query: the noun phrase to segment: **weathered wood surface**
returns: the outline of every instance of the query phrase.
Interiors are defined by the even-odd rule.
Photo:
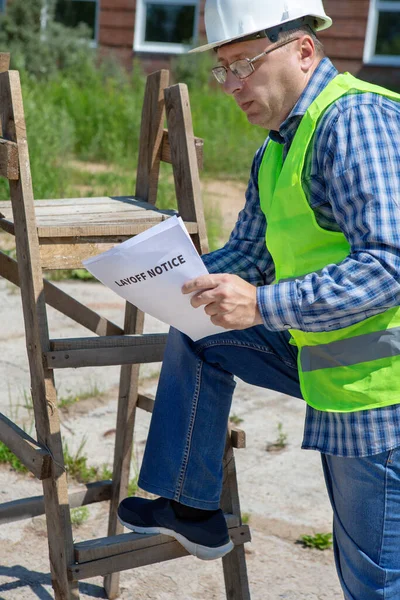
[[[41,515],[45,513],[44,495],[22,499],[14,500],[6,503],[0,504],[0,525]],[[89,483],[79,489],[69,491],[69,504],[70,508],[75,508],[97,502],[106,501],[110,499],[112,482],[108,480],[93,483]]]
[[[46,303],[86,328],[100,336],[117,335],[122,334],[123,330],[119,326],[108,320],[75,299],[47,280],[44,280],[44,290]],[[15,260],[0,251],[0,275],[15,285],[19,286],[18,264]]]
[[[141,549],[155,546],[171,540],[170,536],[159,534],[140,534],[131,532],[125,534],[94,539],[81,542],[75,544],[75,561],[80,564],[89,562]],[[226,513],[225,518],[229,529],[232,530],[239,527],[239,519],[234,515]]]
[[[52,351],[66,351],[86,349],[109,349],[119,347],[123,348],[132,347],[138,347],[141,349],[145,347],[152,347],[166,344],[167,334],[162,333],[144,334],[139,333],[133,334],[126,334],[122,336],[110,336],[70,338],[50,339],[50,346]]]
[[[143,224],[129,225],[127,229],[131,232],[127,235],[102,235],[97,234],[96,236],[83,235],[78,238],[64,237],[66,238],[41,238],[40,252],[43,270],[83,268],[82,261],[93,256],[95,256],[134,236],[148,229],[153,224],[144,223]],[[197,224],[185,222],[185,225],[190,235],[195,235],[198,229]],[[10,233],[14,233],[11,229]]]
[[[50,476],[51,472],[51,458],[47,449],[46,449],[4,415],[0,413],[0,439],[17,457],[29,471],[35,475],[38,479],[43,480]]]
[[[195,221],[198,225],[198,234],[194,238],[195,246],[201,255],[208,251],[207,235],[201,195],[199,172],[195,148],[192,120],[187,86],[183,84],[178,84],[165,89],[165,101],[172,161],[178,210],[180,215],[184,221]]]
[[[46,364],[49,369],[64,368],[71,368],[92,366],[128,365],[141,363],[158,362],[162,361],[165,347],[165,336],[162,334],[154,334],[148,338],[145,336],[132,341],[130,344],[126,342],[130,339],[124,336],[108,336],[103,339],[107,341],[101,346],[96,345],[97,338],[88,338],[89,348],[75,349],[55,350],[44,353]],[[52,341],[53,344],[57,342]]]
[[[0,176],[4,177],[10,180],[17,180],[19,177],[18,148],[16,143],[4,139],[0,139]]]
[[[133,365],[122,365],[120,373],[120,379],[117,420],[116,428],[117,432],[115,443],[113,469],[113,480],[112,495],[109,510],[108,536],[115,536],[123,532],[123,527],[117,517],[118,506],[122,499],[127,496],[130,475],[133,440],[137,401],[140,365],[136,364]],[[142,335],[144,328],[144,313],[131,304],[127,302],[125,310],[124,329],[126,334]],[[119,596],[119,572],[106,574],[104,581],[104,587],[110,600]],[[167,340],[164,336],[164,345]]]
[[[226,596],[229,600],[250,600],[250,593],[244,549],[243,545],[237,545],[231,552],[222,558]],[[241,513],[237,478],[234,454],[229,434],[226,441],[224,460],[224,480],[220,503],[222,510],[227,513],[231,513],[237,516],[241,520]]]
[[[130,236],[135,235],[156,224],[165,220],[177,212],[170,210],[158,210],[147,203],[138,201],[131,197],[103,197],[86,199],[82,198],[53,200],[39,200],[34,203],[37,226],[37,232],[40,238],[58,238],[90,236],[114,236]],[[11,202],[0,202],[0,211],[4,216],[0,221],[0,226],[12,233],[13,216]]]
[[[153,205],[156,203],[158,186],[159,170],[163,137],[163,128],[165,116],[164,97],[164,89],[169,83],[169,73],[166,69],[148,75],[142,111],[139,144],[138,167],[137,165],[135,196]]]
[[[25,326],[26,342],[31,378],[31,386],[38,443],[49,449],[53,459],[51,464],[52,472],[50,477],[42,481],[45,499],[52,582],[56,600],[71,600],[78,597],[78,585],[68,580],[67,567],[73,560],[73,543],[68,502],[67,483],[64,463],[55,385],[52,371],[44,367],[42,353],[50,350],[48,328],[38,241],[26,130],[19,74],[15,71],[0,72],[0,118],[2,126],[3,137],[16,143],[18,147],[20,178],[16,181],[10,181],[10,192],[15,228],[18,267]]]
[[[169,141],[168,129],[164,129],[163,134],[161,156],[161,160],[167,163],[172,164],[172,160],[171,149]],[[204,165],[203,149],[204,147],[204,139],[194,136],[194,142],[197,161],[199,171],[202,170]]]
[[[170,537],[163,535],[151,535],[127,534],[116,538],[124,537],[128,539],[122,543],[117,539],[114,543],[119,547],[131,548],[120,553],[85,562],[71,565],[69,572],[72,579],[76,581],[106,573],[112,573],[178,558],[190,555],[177,541]],[[245,525],[230,527],[229,531],[232,541],[243,548],[243,544],[250,541],[249,528]],[[109,546],[110,538],[103,538],[108,547],[104,550],[100,545],[87,551],[79,544],[75,545],[76,553],[81,556],[93,553],[114,552]],[[97,540],[90,540],[96,543]]]

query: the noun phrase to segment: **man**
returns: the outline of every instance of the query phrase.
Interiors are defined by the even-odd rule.
[[[155,501],[127,497],[118,508],[121,521],[133,531],[169,533],[200,558],[219,558],[232,548],[219,504],[225,431],[234,387],[233,374],[248,382],[307,400],[303,447],[321,452],[325,479],[334,514],[334,547],[337,570],[346,600],[400,599],[400,284],[400,156],[398,140],[400,129],[400,96],[345,75],[339,75],[324,53],[314,33],[331,25],[319,0],[285,1],[206,0],[206,27],[209,44],[196,50],[215,49],[218,61],[214,74],[226,93],[230,94],[251,123],[269,129],[269,136],[254,158],[244,209],[225,248],[203,257],[210,274],[186,283],[182,293],[192,294],[191,303],[229,331],[194,342],[175,330],[170,331],[139,486],[161,497]]]

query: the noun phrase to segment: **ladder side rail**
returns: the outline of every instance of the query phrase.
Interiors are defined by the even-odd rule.
[[[199,173],[188,91],[186,84],[177,84],[164,89],[165,101],[169,139],[178,209],[180,215],[184,221],[195,221],[198,226],[198,232],[193,237],[195,246],[200,254],[206,253],[208,249],[208,241],[201,194]]]
[[[163,126],[165,117],[164,98],[164,90],[169,84],[169,71],[164,69],[149,75],[146,82],[146,86],[143,103],[140,134],[138,162],[136,180],[135,197],[155,205],[157,196],[158,183],[161,152],[163,141]]]
[[[20,179],[10,181],[10,193],[15,226],[17,257],[25,326],[27,349],[31,378],[32,397],[34,404],[35,423],[39,443],[48,449],[53,459],[51,476],[42,482],[45,497],[49,548],[53,588],[57,600],[71,600],[78,597],[78,586],[68,580],[67,568],[73,559],[73,544],[68,499],[66,474],[64,469],[59,417],[56,402],[56,392],[53,373],[43,366],[42,352],[50,350],[48,328],[38,241],[26,130],[19,73],[15,71],[6,71],[0,74],[0,114],[3,136],[18,145]]]
[[[250,594],[244,548],[243,544],[234,546],[233,550],[222,558],[226,594],[227,598],[234,600],[250,600]],[[228,433],[226,442],[224,458],[224,480],[220,506],[225,513],[231,513],[238,516],[240,525],[242,525],[241,516],[237,477],[234,454],[230,436]]]
[[[164,97],[164,89],[169,83],[169,73],[166,69],[148,75],[143,103],[135,197],[155,205],[156,202],[161,152],[163,137],[163,127],[165,118]],[[138,392],[138,385],[140,365],[125,365],[121,367],[116,433],[116,442],[114,454],[113,481],[113,487],[110,505],[108,535],[113,536],[123,532],[123,527],[117,517],[118,505],[127,494],[133,443],[133,438]],[[144,314],[131,304],[126,302],[124,332],[128,334],[142,334],[144,327]],[[105,575],[104,585],[109,600],[118,597],[120,576],[118,572]]]

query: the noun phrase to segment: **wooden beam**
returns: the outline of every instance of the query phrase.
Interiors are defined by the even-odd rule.
[[[21,89],[18,71],[7,71],[0,74],[0,95],[1,99],[0,114],[4,138],[12,140],[18,144],[20,176],[17,181],[9,180],[15,230],[18,266],[25,326],[26,343],[31,379],[31,386],[37,436],[40,443],[48,448],[52,456],[51,477],[43,480],[43,487],[46,503],[47,529],[52,582],[56,598],[77,598],[78,586],[68,580],[67,567],[73,560],[73,542],[68,503],[67,482],[64,463],[55,385],[53,372],[43,366],[43,353],[50,350],[42,271],[40,265],[40,258],[29,155]]]
[[[4,415],[0,413],[0,439],[17,457],[29,471],[35,475],[38,479],[42,480],[50,477],[52,460],[48,450],[46,449]]]
[[[19,168],[18,147],[16,143],[5,139],[0,139],[0,176],[4,177],[10,180],[18,180],[19,176]]]
[[[9,70],[10,64],[10,53],[6,53],[2,52],[0,54],[0,73],[2,73]]]
[[[176,195],[179,214],[184,221],[195,221],[198,225],[198,234],[194,238],[194,243],[199,253],[202,254],[208,251],[207,233],[201,196],[199,173],[194,141],[193,129],[188,90],[186,84],[177,84],[165,89],[164,93],[172,161]]]
[[[156,333],[152,334],[126,334],[122,336],[110,336],[88,337],[72,338],[50,339],[50,346],[52,351],[67,351],[93,349],[93,350],[100,349],[139,347],[142,349],[145,345],[151,347],[166,343],[167,337],[167,333]]]
[[[170,147],[168,131],[167,129],[164,129],[163,134],[161,154],[161,160],[170,164],[172,164],[171,147]],[[203,155],[204,141],[203,139],[195,136],[194,138],[194,142],[197,160],[199,170],[203,170],[204,162]]]
[[[100,315],[75,299],[50,282],[44,279],[44,290],[46,303],[86,328],[100,336],[124,334],[122,328]],[[0,251],[0,275],[15,285],[20,286],[17,261]]]
[[[161,535],[144,535],[131,533],[117,536],[88,541],[75,544],[75,559],[80,562],[70,566],[69,573],[72,580],[76,581],[103,574],[111,573],[147,565],[189,555],[187,551],[179,543],[169,536]],[[235,545],[241,545],[251,540],[250,532],[247,525],[234,525],[229,527],[229,534]]]
[[[0,525],[41,515],[45,513],[44,496],[37,496],[28,498],[20,499],[0,504]],[[84,488],[69,493],[69,504],[70,508],[75,508],[97,502],[105,501],[110,499],[112,482],[110,481],[101,481],[87,484]]]
[[[98,338],[81,338],[69,340],[51,340],[52,351],[44,354],[49,369],[60,368],[70,368],[90,366],[105,366],[157,362],[162,361],[167,334],[147,334],[149,335],[115,336],[109,336]]]
[[[169,85],[169,71],[164,69],[151,74],[147,78],[144,99],[142,110],[139,146],[139,151],[136,180],[135,196],[154,205],[157,198],[158,183],[161,148],[163,137],[163,128],[165,116],[164,99],[164,89]]]

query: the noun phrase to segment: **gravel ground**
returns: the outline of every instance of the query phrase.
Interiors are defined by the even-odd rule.
[[[331,531],[331,512],[324,486],[318,454],[300,450],[305,405],[298,400],[239,382],[231,413],[244,420],[240,425],[247,433],[247,448],[236,452],[242,511],[248,514],[253,541],[245,546],[252,600],[338,600],[342,598],[334,569],[332,550],[323,551],[306,549],[296,542],[302,534]],[[86,439],[84,450],[90,465],[112,464],[117,404],[118,368],[109,367],[100,369],[61,370],[56,373],[56,382],[60,398],[75,395],[89,395],[62,414],[62,433],[72,453]],[[54,597],[50,582],[45,523],[43,516],[0,526],[0,600],[48,600]],[[225,598],[221,561],[203,562],[190,556],[176,560],[121,573],[121,599],[179,600],[210,599],[221,600]],[[19,291],[4,280],[0,280],[1,309],[0,410],[19,424],[29,427],[32,415],[24,406],[28,397],[29,381]],[[99,284],[63,282],[60,286],[121,325],[123,318],[123,302]],[[32,477],[18,475],[6,466],[0,466],[0,493],[2,502],[41,494],[41,484]],[[81,541],[106,535],[108,502],[89,506],[89,517],[80,527],[74,527],[74,540]],[[88,332],[49,308],[51,337],[74,337]],[[135,442],[135,461],[139,464],[145,441],[149,418],[139,410]],[[94,578],[80,584],[81,599],[105,598],[101,578]],[[142,389],[153,392],[159,365],[146,365],[142,372]],[[286,437],[286,446],[280,451],[266,451],[266,445],[275,443],[280,433]],[[146,331],[165,331],[165,326],[154,320],[146,319]],[[97,389],[102,393],[91,395]]]

